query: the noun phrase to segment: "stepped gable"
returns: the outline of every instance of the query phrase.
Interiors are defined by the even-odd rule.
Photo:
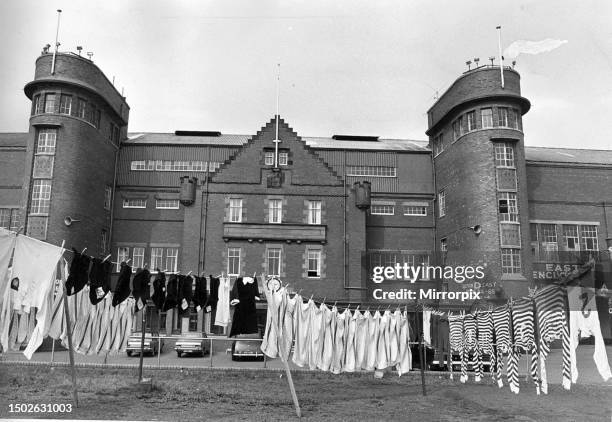
[[[342,180],[297,134],[283,119],[279,117],[279,151],[289,152],[289,165],[279,167],[282,171],[291,173],[291,185],[316,186],[342,186]],[[274,117],[242,146],[240,150],[220,167],[211,178],[211,183],[238,183],[261,184],[263,171],[273,167],[264,164],[264,151],[274,151],[274,142],[276,130],[276,120]]]

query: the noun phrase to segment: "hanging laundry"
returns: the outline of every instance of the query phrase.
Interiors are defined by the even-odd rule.
[[[335,316],[336,321],[335,334],[333,341],[333,352],[331,368],[330,369],[332,373],[337,374],[343,372],[344,368],[345,351],[347,334],[347,323],[352,316],[350,311],[346,310],[340,314],[336,309]]]
[[[19,289],[14,297],[12,308],[29,314],[31,308],[37,308],[36,319],[36,326],[30,336],[29,342],[23,353],[29,360],[41,344],[49,329],[52,303],[53,285],[56,274],[57,265],[65,249],[25,236],[18,236],[15,242],[13,261],[10,280],[19,279]]]
[[[130,280],[132,272],[132,268],[124,262],[122,262],[117,284],[113,293],[113,301],[112,305],[115,307],[121,303],[128,298],[131,292],[130,285]]]
[[[139,268],[134,276],[132,283],[133,287],[132,294],[135,300],[135,311],[137,312],[145,307],[150,294],[150,272],[145,268]]]
[[[502,372],[504,367],[503,358],[504,354],[508,355],[507,361],[509,362],[511,346],[510,319],[510,314],[508,306],[504,306],[493,310],[492,315],[494,326],[494,331],[497,355],[496,358],[496,377],[499,389],[503,387]],[[510,372],[507,373],[508,382],[510,385]]]
[[[193,284],[194,280],[191,276],[179,275],[178,278],[179,282],[178,297],[178,303],[179,315],[186,318],[189,314],[189,309],[193,294]]]
[[[308,357],[310,349],[308,340],[310,321],[310,309],[311,305],[314,306],[314,302],[312,300],[308,300],[308,302],[304,303],[302,297],[298,295],[295,295],[296,304],[294,310],[294,326],[295,348],[292,360],[297,365],[301,367],[308,363]]]
[[[571,355],[569,329],[566,316],[566,312],[565,291],[561,286],[551,285],[537,290],[533,296],[536,307],[537,321],[539,336],[539,355],[541,390],[546,395],[548,391],[547,374],[545,361],[550,351],[550,346],[553,340],[561,339],[562,343],[562,384],[565,389],[569,390],[571,385]]]
[[[452,357],[450,351],[450,341],[449,337],[450,333],[448,318],[440,315],[432,315],[431,322],[431,333],[432,345],[439,357],[441,365],[445,359],[450,372]]]
[[[389,342],[389,334],[390,312],[389,310],[385,310],[380,317],[378,327],[378,332],[377,351],[375,367],[380,370],[387,368],[389,365],[389,361],[388,350],[387,346]]]
[[[475,382],[479,382],[482,371],[481,367],[482,363],[478,342],[477,331],[477,324],[474,315],[466,314],[463,319],[463,337],[462,352],[461,373],[460,382],[465,383],[468,379],[467,368],[470,355],[472,358],[471,363],[473,368],[476,368]]]
[[[210,284],[209,289],[210,291],[206,305],[207,307],[209,306],[213,309],[217,308],[217,304],[219,299],[219,293],[220,279],[211,275],[209,275]]]
[[[312,303],[308,311],[310,314],[309,321],[307,342],[310,345],[308,353],[308,363],[309,369],[314,370],[319,366],[319,361],[321,358],[323,343],[323,310],[312,302]]]
[[[276,291],[272,291],[268,288],[268,284],[264,283],[263,289],[266,299],[267,304],[266,323],[264,334],[260,348],[264,354],[271,358],[275,358],[279,356],[278,340],[279,338],[279,331],[283,328],[278,326],[280,320],[282,322],[281,315],[283,306],[282,299],[284,292],[280,292],[280,288]]]
[[[201,309],[204,308],[208,299],[208,295],[207,291],[206,286],[207,281],[205,277],[195,277],[195,290],[193,298],[194,305],[197,312],[200,312]]]
[[[371,371],[376,368],[379,336],[379,326],[381,315],[379,311],[377,310],[368,321],[368,337],[366,341],[367,345],[367,356],[364,370]]]
[[[230,316],[230,277],[225,276],[218,279],[211,279],[211,286],[215,283],[215,297],[218,298],[214,301],[215,315],[215,320],[214,325],[225,327],[229,324]],[[213,295],[211,292],[211,298]],[[235,282],[234,286],[236,286]]]
[[[398,338],[399,344],[399,360],[396,366],[397,371],[400,376],[404,373],[409,372],[412,368],[412,355],[409,343],[410,339],[408,316],[405,313],[400,315],[399,324],[399,334]]]
[[[240,334],[250,334],[258,332],[255,299],[259,300],[259,295],[257,279],[249,277],[243,277],[236,280],[230,294],[230,300],[235,306],[230,333],[230,337]],[[222,299],[220,294],[219,301]]]
[[[324,304],[320,304],[320,309],[322,312],[322,327],[320,335],[319,333],[320,351],[318,359],[317,367],[324,371],[329,371],[331,367],[334,354],[334,341],[337,322],[336,318],[337,310],[335,306],[330,309]],[[309,311],[316,308],[315,302],[309,302],[310,307]],[[312,342],[312,336],[316,334],[309,331],[308,342]],[[312,316],[312,311],[308,313]]]
[[[480,358],[484,360],[485,353],[489,356],[492,377],[494,373],[493,369],[496,365],[496,357],[493,344],[493,340],[494,326],[491,312],[485,311],[481,311],[476,313],[478,336],[478,345]],[[477,377],[482,379],[483,375],[483,365],[482,362],[477,368],[478,372]]]
[[[283,317],[283,323],[281,336],[282,340],[279,344],[279,348],[283,346],[284,352],[284,356],[289,357],[292,350],[295,333],[294,317],[297,299],[297,294],[291,299],[288,294],[284,294],[283,297],[285,313]]]
[[[166,296],[162,310],[165,312],[176,307],[178,303],[178,278],[176,274],[173,274],[169,276],[168,282],[166,288]]]
[[[158,269],[157,268],[157,273],[154,279],[153,286],[154,292],[152,296],[152,300],[158,310],[162,311],[166,298],[166,283],[165,274]]]
[[[573,384],[577,382],[578,376],[578,370],[576,362],[576,349],[578,346],[580,338],[584,338],[593,336],[595,340],[593,359],[602,378],[606,381],[612,378],[605,345],[603,338],[594,294],[591,290],[577,286],[568,287],[568,298],[570,313],[570,323],[569,325],[570,341],[571,376]]]
[[[73,257],[70,265],[70,269],[67,281],[66,280],[67,295],[72,295],[79,292],[87,284],[89,268],[92,259],[87,255],[78,252],[76,249],[72,248],[73,252]]]
[[[423,320],[422,319],[423,325],[422,324],[423,334],[423,341],[424,341],[426,345],[431,345],[431,318],[432,314],[430,310],[423,310],[422,316]]]
[[[15,290],[11,289],[9,265],[13,251],[16,239],[16,234],[4,229],[0,228],[0,298],[1,302],[0,311],[0,345],[3,351],[8,350],[9,338],[9,331],[12,309],[11,296]]]
[[[451,361],[453,352],[455,352],[462,356],[463,350],[463,317],[460,315],[453,315],[449,313],[448,319],[449,321],[449,341],[451,353]],[[453,374],[451,370],[450,378],[453,379]],[[452,370],[452,363],[451,368]]]
[[[90,285],[89,296],[91,304],[95,305],[101,301],[111,289],[110,284],[110,278],[112,269],[112,265],[110,261],[103,261],[97,258],[94,258],[92,264],[91,270],[89,274],[89,279]]]
[[[356,309],[348,320],[347,329],[346,346],[345,351],[344,372],[354,372],[356,365],[356,353],[355,342],[357,323],[357,317],[362,315]]]
[[[371,317],[369,310],[366,310],[363,314],[357,310],[354,314],[354,317],[356,322],[355,333],[355,369],[358,370],[365,368],[367,357],[368,344],[367,342],[369,338],[368,331],[368,322]]]
[[[535,338],[535,326],[534,303],[529,299],[524,299],[520,299],[513,303],[511,307],[511,317],[513,340],[513,346],[510,351],[508,366],[509,379],[511,391],[517,394],[519,393],[518,371],[518,360],[521,353],[530,353],[530,372],[532,380],[536,386],[536,393],[540,395],[539,381],[537,373],[538,360],[539,360]]]

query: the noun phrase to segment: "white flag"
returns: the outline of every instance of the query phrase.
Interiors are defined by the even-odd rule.
[[[505,58],[513,59],[517,57],[521,54],[529,54],[534,55],[553,50],[568,42],[567,40],[558,40],[550,38],[538,41],[517,40],[505,49],[503,54]]]

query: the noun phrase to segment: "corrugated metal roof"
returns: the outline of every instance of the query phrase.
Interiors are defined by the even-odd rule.
[[[27,143],[28,135],[27,131],[26,133],[0,133],[0,146],[21,146],[25,147]]]
[[[244,144],[252,137],[249,135],[225,134],[218,136],[178,136],[173,133],[135,133],[128,135],[128,139],[122,143],[127,144],[141,145],[146,144],[173,144],[196,145],[216,145],[239,146]],[[369,150],[410,151],[428,151],[427,146],[428,142],[424,141],[393,139],[379,139],[379,141],[341,141],[330,138],[318,137],[301,137],[312,148],[328,149]]]
[[[569,149],[563,148],[533,147],[527,146],[525,149],[526,160],[530,161],[551,162],[585,164],[597,164],[612,165],[612,150]]]

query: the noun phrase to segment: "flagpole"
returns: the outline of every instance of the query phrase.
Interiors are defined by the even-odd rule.
[[[501,88],[504,89],[504,76],[503,63],[503,59],[501,43],[501,26],[497,26],[496,28],[498,31],[498,48],[500,64],[501,82]]]
[[[59,28],[60,22],[60,18],[62,10],[61,9],[57,9],[58,14],[57,19],[56,35],[55,40],[55,47],[52,60],[51,74],[53,75],[55,73],[55,69],[56,55],[57,54],[59,45],[58,40]]]
[[[275,162],[274,167],[278,169],[278,147],[279,137],[278,139],[279,133],[279,96],[280,74],[280,62],[277,65],[277,72],[276,95],[276,134],[274,142],[275,144]]]

